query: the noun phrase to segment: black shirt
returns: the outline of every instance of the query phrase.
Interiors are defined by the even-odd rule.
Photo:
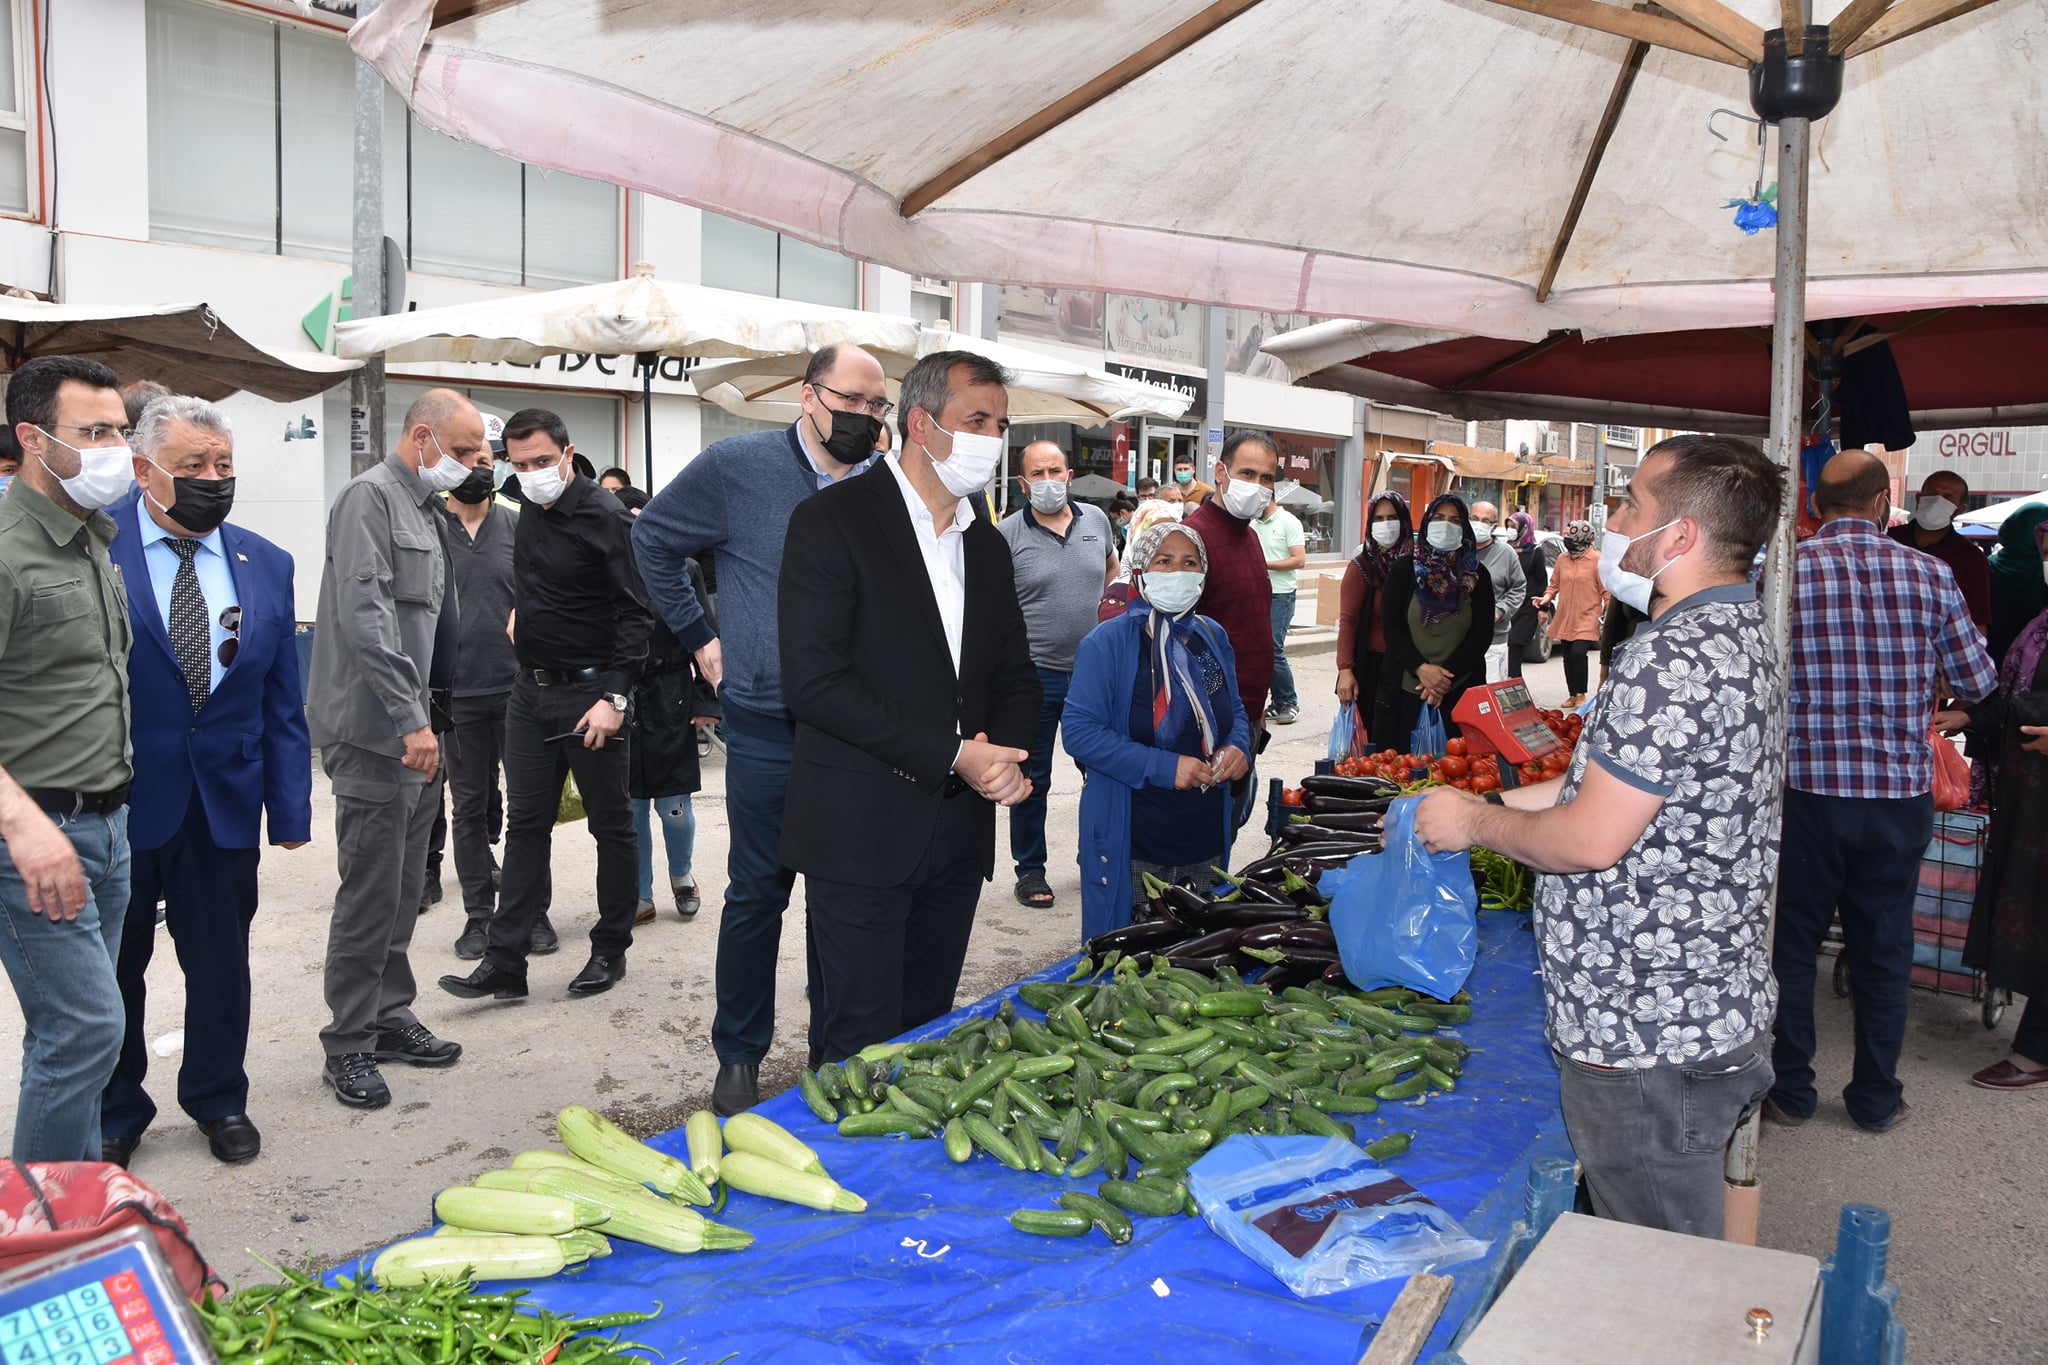
[[[606,670],[596,686],[604,693],[626,694],[641,671],[647,656],[652,616],[631,548],[631,516],[609,491],[579,474],[552,506],[544,508],[528,500],[519,516],[514,546],[515,647],[520,668],[568,671],[596,667]]]

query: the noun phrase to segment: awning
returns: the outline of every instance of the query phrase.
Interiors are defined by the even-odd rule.
[[[308,351],[281,357],[241,337],[204,302],[139,306],[58,304],[0,295],[0,353],[11,370],[40,355],[79,355],[107,365],[122,381],[157,380],[174,392],[216,401],[243,390],[281,403],[299,401],[328,389],[359,367],[357,362]]]

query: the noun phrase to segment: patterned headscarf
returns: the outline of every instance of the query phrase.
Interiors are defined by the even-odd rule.
[[[1517,529],[1512,543],[1517,550],[1527,550],[1535,545],[1535,523],[1528,513],[1521,511],[1516,511],[1508,515],[1508,522]]]
[[[1369,586],[1376,588],[1384,583],[1388,571],[1394,563],[1411,557],[1413,549],[1412,517],[1408,502],[1400,493],[1389,490],[1376,496],[1368,510],[1366,537],[1355,561]],[[1382,548],[1371,537],[1371,520],[1382,502],[1393,506],[1399,517],[1400,535],[1392,547]]]
[[[1144,631],[1153,654],[1153,742],[1156,747],[1174,749],[1191,730],[1199,735],[1201,757],[1207,758],[1215,752],[1221,732],[1215,700],[1222,693],[1209,685],[1217,675],[1216,660],[1200,630],[1198,614],[1192,607],[1177,617],[1167,616],[1140,598],[1134,600],[1129,612],[1144,612]],[[1200,532],[1170,520],[1156,522],[1131,543],[1130,557],[1135,571],[1141,574],[1168,538],[1179,533],[1191,542],[1206,574],[1210,561]]]
[[[1465,503],[1455,495],[1445,493],[1432,500],[1424,514],[1424,532],[1414,538],[1415,595],[1424,625],[1452,615],[1461,609],[1475,585],[1480,571],[1476,541]],[[1427,530],[1439,509],[1447,505],[1456,509],[1458,523],[1462,528],[1462,544],[1448,551],[1435,550],[1428,542]]]
[[[1139,543],[1145,533],[1159,525],[1177,526],[1184,513],[1183,505],[1157,499],[1149,499],[1139,504],[1126,529],[1126,550],[1116,581],[1131,584]],[[1156,541],[1151,552],[1156,552]]]
[[[1575,558],[1583,554],[1594,543],[1594,534],[1592,524],[1587,520],[1575,520],[1568,523],[1564,536],[1566,550]]]

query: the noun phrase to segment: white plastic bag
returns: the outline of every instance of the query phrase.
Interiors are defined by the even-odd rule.
[[[1299,1297],[1310,1297],[1439,1269],[1484,1254],[1489,1243],[1471,1236],[1439,1206],[1343,1138],[1237,1136],[1220,1143],[1191,1167],[1187,1184],[1210,1228],[1267,1269]]]

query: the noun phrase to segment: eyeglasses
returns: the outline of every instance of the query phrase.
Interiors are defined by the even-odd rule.
[[[239,644],[238,634],[242,620],[242,613],[239,604],[224,608],[219,616],[219,625],[229,633],[229,638],[223,641],[217,651],[218,663],[224,668],[231,666],[238,652]]]
[[[122,441],[132,443],[136,430],[129,426],[117,426],[105,423],[100,423],[84,426],[74,424],[52,423],[52,427],[78,432],[90,443],[95,445],[103,443],[110,437],[119,436]]]
[[[846,393],[821,383],[813,382],[812,387],[833,395],[856,410],[879,419],[886,419],[895,406],[891,401],[877,399],[869,399],[858,395]]]

